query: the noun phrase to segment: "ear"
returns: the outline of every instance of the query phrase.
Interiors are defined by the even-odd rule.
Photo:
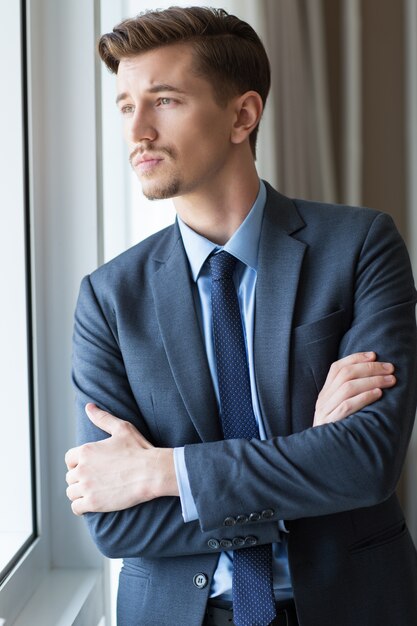
[[[248,91],[236,98],[235,103],[235,119],[231,133],[231,139],[232,143],[237,144],[243,143],[258,124],[262,115],[263,109],[262,97],[255,91]]]

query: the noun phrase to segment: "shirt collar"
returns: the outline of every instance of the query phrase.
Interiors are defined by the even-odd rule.
[[[261,179],[258,195],[250,211],[243,222],[223,247],[216,244],[194,231],[177,216],[178,223],[186,253],[190,264],[193,280],[197,281],[199,275],[203,265],[208,257],[213,251],[224,249],[244,263],[255,270],[257,270],[258,260],[258,249],[263,215],[266,198],[266,187]]]

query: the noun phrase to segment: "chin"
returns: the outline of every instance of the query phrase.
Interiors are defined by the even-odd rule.
[[[156,183],[148,182],[150,184],[142,183],[142,190],[143,194],[147,199],[152,200],[157,200],[168,199],[180,195],[181,185],[179,180],[173,180],[164,184],[162,183]]]

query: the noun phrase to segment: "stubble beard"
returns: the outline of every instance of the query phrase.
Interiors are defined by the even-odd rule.
[[[168,199],[179,195],[181,187],[181,182],[178,177],[173,179],[162,183],[155,182],[153,185],[151,180],[148,187],[142,180],[142,191],[144,196],[149,200],[159,200]]]

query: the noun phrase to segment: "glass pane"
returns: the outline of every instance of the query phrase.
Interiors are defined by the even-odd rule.
[[[0,117],[0,216],[0,283],[1,287],[0,328],[1,357],[0,362],[1,433],[0,442],[0,578],[6,574],[8,568],[34,533],[32,495],[30,372],[31,368],[28,347],[29,309],[27,265],[28,252],[26,238],[25,146],[23,89],[21,8],[19,2],[1,2],[0,7],[3,23],[7,25],[0,39],[0,57],[10,61],[4,64],[6,74],[2,81],[4,92],[1,97],[3,111]]]

